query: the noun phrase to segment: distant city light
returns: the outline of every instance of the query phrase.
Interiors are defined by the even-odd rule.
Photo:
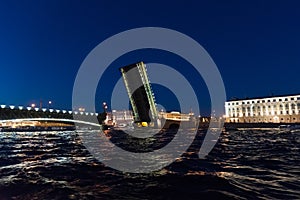
[[[81,107],[79,108],[78,109],[79,112],[84,112],[85,110],[85,108]]]

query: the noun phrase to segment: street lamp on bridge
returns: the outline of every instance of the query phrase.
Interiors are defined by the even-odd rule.
[[[48,102],[48,109],[52,108],[51,107],[52,101],[50,99]]]

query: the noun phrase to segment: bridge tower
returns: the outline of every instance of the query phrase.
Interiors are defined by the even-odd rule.
[[[158,118],[158,115],[156,107],[154,94],[151,87],[147,73],[146,65],[142,62],[137,63],[122,67],[120,69],[129,98],[133,111],[134,118],[134,122],[139,124],[143,126],[154,125]]]

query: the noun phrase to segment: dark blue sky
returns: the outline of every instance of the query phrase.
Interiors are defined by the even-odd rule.
[[[181,32],[191,37],[201,44],[209,53],[220,70],[226,88],[227,98],[236,97],[244,97],[263,96],[271,94],[280,94],[299,93],[300,55],[300,3],[295,1],[195,1],[76,1],[50,0],[52,1],[0,1],[0,48],[1,86],[0,103],[6,104],[27,105],[33,102],[38,103],[41,98],[45,102],[51,99],[55,107],[62,108],[71,108],[73,83],[77,72],[83,60],[92,49],[105,39],[122,31],[139,27],[152,26],[170,28]],[[164,56],[145,54],[139,52],[115,62],[116,71],[119,64],[126,65],[136,61],[158,62],[172,65],[171,57],[164,60]],[[97,101],[107,100],[107,96],[97,94]],[[208,100],[202,102],[203,107],[209,106]],[[108,82],[118,78],[106,76]]]

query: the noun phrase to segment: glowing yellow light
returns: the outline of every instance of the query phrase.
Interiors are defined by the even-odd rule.
[[[146,122],[141,122],[141,126],[143,127],[147,127],[148,125],[148,123]]]

